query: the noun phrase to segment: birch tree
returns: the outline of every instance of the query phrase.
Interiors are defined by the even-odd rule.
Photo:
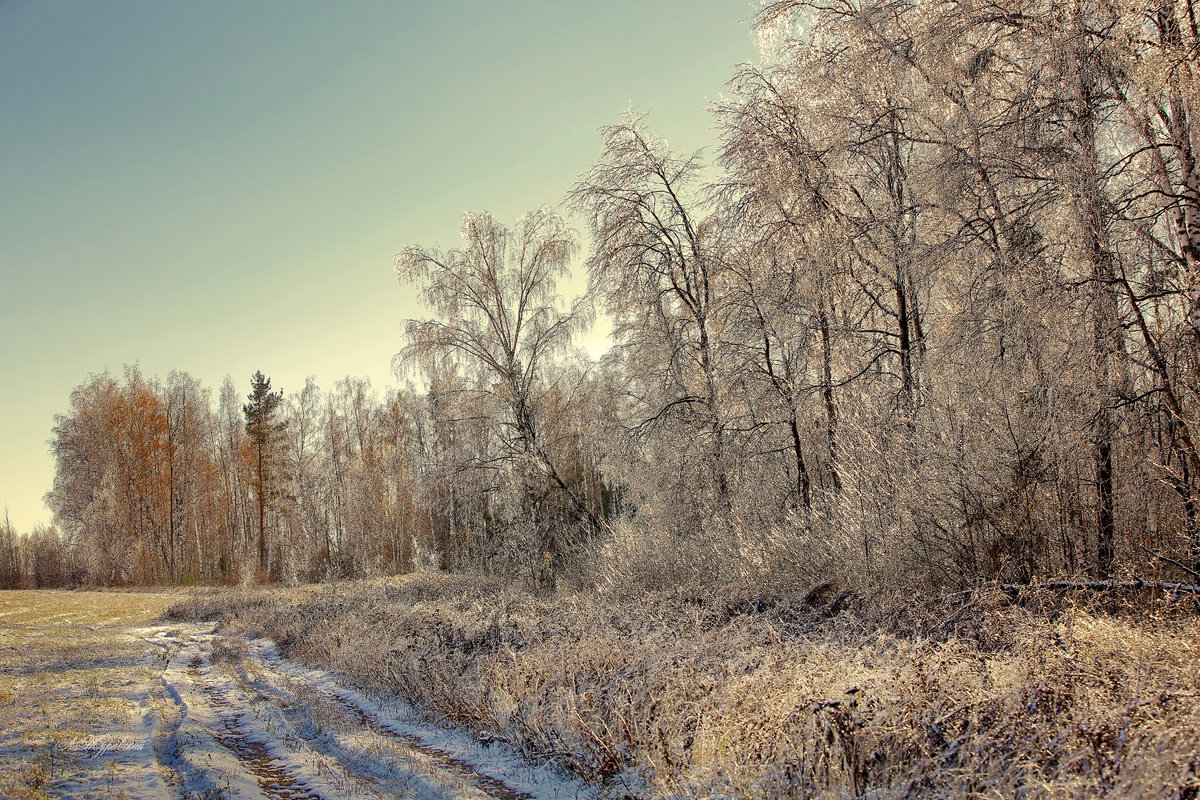
[[[698,449],[698,469],[686,477],[693,488],[710,487],[719,516],[729,523],[732,512],[728,458],[728,431],[722,408],[721,347],[722,305],[727,298],[725,267],[718,256],[717,227],[697,198],[699,156],[677,157],[662,141],[645,132],[643,119],[630,114],[622,123],[601,129],[602,152],[598,160],[571,190],[572,202],[588,221],[595,249],[586,261],[590,290],[614,322],[615,357],[623,359],[640,407],[636,424],[642,434],[669,424],[680,425],[677,445],[683,452]]]
[[[569,485],[543,442],[542,398],[544,371],[549,360],[568,346],[572,336],[588,319],[587,307],[580,303],[563,310],[557,300],[557,280],[565,274],[577,247],[574,235],[557,215],[544,208],[521,217],[511,229],[484,213],[469,213],[462,220],[462,247],[444,251],[412,245],[396,256],[395,269],[400,282],[418,288],[420,300],[438,316],[430,319],[407,321],[407,344],[398,357],[435,373],[444,364],[455,363],[471,378],[476,392],[494,401],[502,413],[497,430],[504,462],[518,473],[525,512],[535,515],[546,486],[565,497],[579,522],[596,531],[601,523]],[[537,548],[547,564],[556,563],[563,556],[557,535],[544,530]]]

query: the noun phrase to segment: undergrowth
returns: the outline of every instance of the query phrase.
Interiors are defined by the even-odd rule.
[[[544,598],[486,579],[438,575],[360,582],[303,590],[200,592],[167,612],[174,619],[220,619],[228,631],[274,639],[286,656],[340,673],[366,689],[397,693],[435,717],[511,743],[532,758],[548,760],[630,797],[862,797],[1197,798],[1200,791],[1200,628],[1193,602],[1145,592],[1094,602],[1033,593],[1017,600],[993,593],[922,604],[859,598],[827,584],[787,597],[696,597],[678,593],[613,596],[567,593]]]

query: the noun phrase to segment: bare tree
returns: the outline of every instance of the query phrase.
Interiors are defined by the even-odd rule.
[[[590,290],[613,320],[617,355],[626,356],[634,374],[646,370],[637,391],[641,418],[637,424],[643,430],[673,420],[682,422],[694,434],[698,433],[704,451],[699,484],[712,482],[721,513],[728,522],[731,512],[726,423],[721,405],[720,334],[722,303],[726,298],[725,271],[717,252],[715,222],[697,215],[703,207],[695,197],[699,157],[681,158],[645,132],[642,118],[629,114],[622,123],[601,129],[602,152],[597,162],[571,190],[572,202],[587,218],[595,248],[587,261]],[[644,355],[648,362],[633,366]]]
[[[23,572],[22,568],[19,537],[9,517],[9,513],[6,507],[3,519],[0,523],[0,589],[15,589],[21,587]]]
[[[528,511],[535,512],[541,483],[549,485],[566,498],[580,521],[595,531],[601,523],[567,482],[544,445],[542,434],[542,382],[547,361],[569,345],[572,335],[589,319],[585,305],[577,303],[567,311],[557,306],[557,279],[565,274],[576,248],[575,237],[559,217],[544,208],[523,216],[509,229],[485,213],[466,214],[462,222],[462,246],[445,252],[414,246],[397,255],[394,268],[401,282],[419,287],[420,298],[438,317],[407,322],[408,343],[398,358],[420,364],[432,372],[445,362],[457,363],[472,378],[476,391],[494,400],[503,413],[498,432],[504,448],[503,458],[524,474],[524,503]],[[541,546],[550,561],[560,558],[558,538],[549,535]]]

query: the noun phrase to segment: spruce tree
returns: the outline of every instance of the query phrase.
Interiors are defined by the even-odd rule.
[[[258,545],[259,573],[265,577],[268,570],[268,552],[265,533],[266,501],[271,474],[272,451],[276,442],[286,427],[286,422],[274,422],[274,416],[282,400],[282,389],[272,393],[270,380],[259,370],[252,377],[252,390],[248,397],[249,402],[242,409],[246,419],[245,429],[256,455],[256,487],[259,517],[258,534]]]

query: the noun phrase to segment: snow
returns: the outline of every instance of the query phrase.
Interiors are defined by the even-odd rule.
[[[469,734],[426,722],[412,707],[395,697],[370,697],[342,683],[328,672],[302,667],[282,659],[273,644],[265,640],[247,641],[220,636],[209,626],[175,626],[141,633],[173,650],[162,676],[163,693],[175,703],[181,722],[163,735],[157,750],[164,761],[179,777],[182,793],[197,795],[222,791],[236,797],[302,798],[407,797],[434,800],[442,798],[491,798],[545,800],[594,797],[594,789],[544,767],[530,764],[501,743],[481,743]]]

